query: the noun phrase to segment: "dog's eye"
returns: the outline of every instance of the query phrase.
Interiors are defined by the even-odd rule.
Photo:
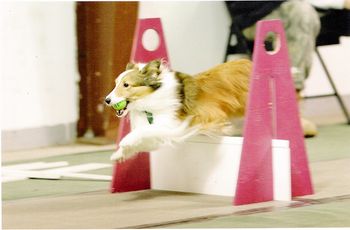
[[[129,84],[125,82],[123,85],[125,88],[129,87]]]

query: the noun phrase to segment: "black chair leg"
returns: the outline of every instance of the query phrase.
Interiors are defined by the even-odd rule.
[[[227,62],[228,60],[228,56],[230,55],[229,51],[231,44],[230,45],[231,41],[231,40],[233,33],[232,35],[232,30],[231,28],[228,38],[227,43],[226,50],[224,58],[224,62]]]
[[[316,53],[318,57],[328,79],[334,92],[334,97],[335,95],[337,99],[344,114],[347,120],[347,124],[349,124],[350,126],[350,117],[344,102],[343,101],[337,90],[335,85],[331,77],[327,67],[326,66],[320,53],[317,47],[316,49]]]

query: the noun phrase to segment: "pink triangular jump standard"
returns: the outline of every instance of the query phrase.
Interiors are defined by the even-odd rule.
[[[253,62],[253,69],[251,78],[249,95],[245,117],[244,138],[237,185],[233,204],[240,205],[273,200],[272,152],[271,143],[273,139],[284,139],[290,141],[291,161],[291,176],[292,196],[299,196],[312,194],[313,190],[310,175],[303,134],[300,122],[299,114],[295,90],[291,74],[288,53],[285,36],[281,20],[265,20],[257,22],[256,37],[254,45]],[[268,53],[265,49],[264,40],[269,32],[275,33],[278,41],[277,47],[275,53]]]
[[[139,19],[136,27],[131,57],[130,60],[134,62],[139,62],[144,63],[158,58],[162,58],[169,63],[165,41],[161,22],[160,18],[150,18],[146,19]],[[150,189],[151,185],[150,180],[150,160],[149,153],[139,153],[138,155],[122,163],[117,163],[115,164],[111,187],[111,192],[123,192]],[[152,29],[156,31],[159,37],[159,44],[155,51],[150,51],[144,48],[142,41],[143,34],[150,29]],[[121,139],[130,132],[130,124],[128,116],[120,121],[119,134],[117,141],[117,146]]]

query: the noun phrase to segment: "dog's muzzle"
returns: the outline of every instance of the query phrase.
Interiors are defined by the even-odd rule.
[[[108,95],[105,99],[105,103],[109,106],[113,107],[115,109],[113,106],[115,104],[126,99],[122,98],[113,98],[112,96],[112,98]],[[127,102],[126,106],[122,109],[118,110],[116,110],[116,116],[120,118],[126,116],[128,112],[127,108],[129,103],[129,101],[125,101]]]

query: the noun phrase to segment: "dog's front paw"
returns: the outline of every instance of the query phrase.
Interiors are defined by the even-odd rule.
[[[119,148],[118,150],[111,155],[110,160],[113,161],[121,162],[124,161],[124,157],[123,153],[122,148]]]
[[[134,153],[130,147],[124,147],[120,146],[118,150],[114,153],[111,155],[110,160],[119,162],[119,163],[123,162],[128,159],[132,157],[134,154]]]
[[[119,146],[125,149],[129,149],[133,146],[136,146],[140,144],[141,140],[141,139],[137,133],[133,132],[131,132],[120,141]]]

